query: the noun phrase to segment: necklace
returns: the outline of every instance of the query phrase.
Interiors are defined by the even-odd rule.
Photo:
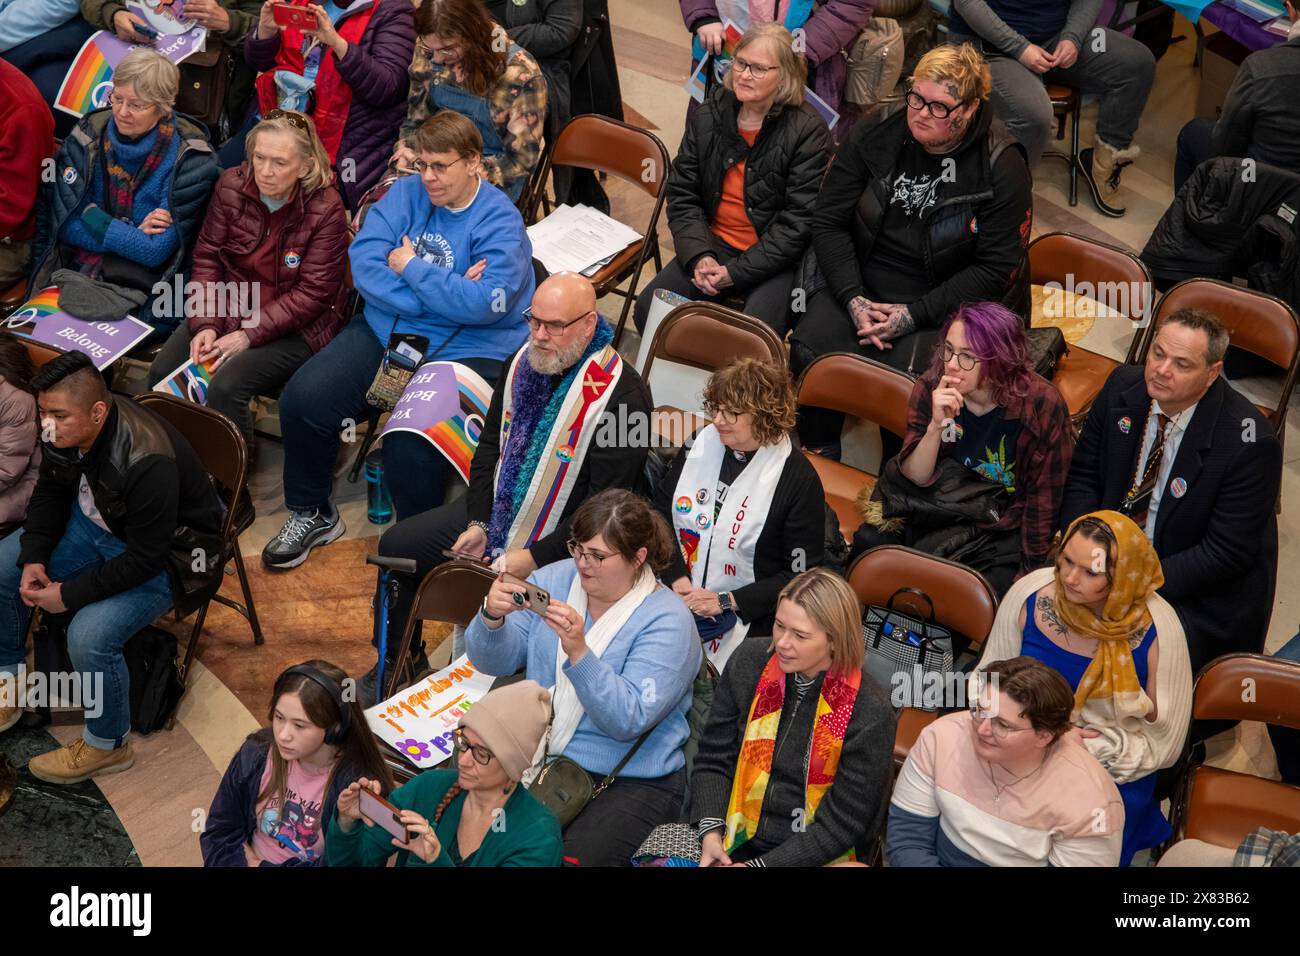
[[[1001,786],[997,784],[993,774],[993,766],[991,762],[985,762],[986,770],[988,774],[995,791],[995,803],[999,803],[1002,793],[1009,788],[1033,776],[1041,770],[1045,764],[1047,754],[1045,752],[1038,768],[1023,776],[1017,776],[1009,770],[1007,772],[1016,778],[1011,782]]]

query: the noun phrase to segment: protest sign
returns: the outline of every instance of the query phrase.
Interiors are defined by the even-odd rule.
[[[375,735],[398,751],[405,759],[421,770],[436,766],[452,755],[452,734],[462,715],[488,692],[495,678],[481,673],[463,655],[448,666],[365,711],[368,724]]]

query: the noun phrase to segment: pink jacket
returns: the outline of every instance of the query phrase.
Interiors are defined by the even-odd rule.
[[[35,397],[0,377],[0,523],[21,522],[26,518],[28,503],[36,483],[41,456],[38,446],[38,423]]]

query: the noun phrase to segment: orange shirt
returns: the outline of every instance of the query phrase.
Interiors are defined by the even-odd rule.
[[[743,251],[758,243],[758,236],[746,212],[744,193],[744,178],[746,162],[742,161],[734,165],[726,172],[722,187],[722,196],[711,227],[713,233],[733,248]],[[759,129],[748,129],[740,128],[739,133],[750,147],[754,145]]]

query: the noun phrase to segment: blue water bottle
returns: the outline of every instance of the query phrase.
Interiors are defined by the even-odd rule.
[[[393,519],[393,503],[385,482],[382,461],[382,449],[375,449],[368,454],[365,461],[365,473],[367,484],[368,519],[372,524],[384,525]]]

